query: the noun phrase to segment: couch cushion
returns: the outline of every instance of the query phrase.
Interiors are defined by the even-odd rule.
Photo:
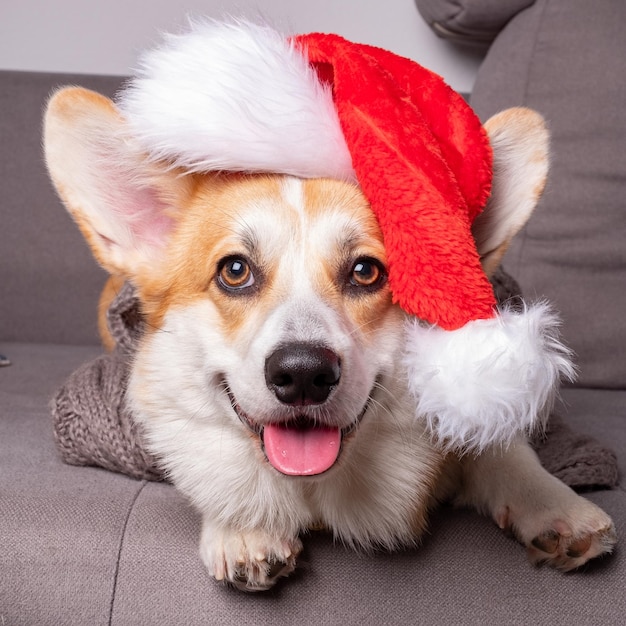
[[[455,42],[467,44],[486,44],[492,41],[508,20],[520,11],[531,5],[536,0],[508,0],[504,2],[500,0],[416,0],[416,4],[422,16],[435,32],[440,36]]]
[[[0,623],[49,625],[66,623],[105,625],[113,595],[118,556],[128,510],[142,484],[125,477],[90,468],[75,468],[61,464],[57,456],[50,426],[47,403],[56,385],[83,360],[94,358],[97,348],[5,344],[13,364],[0,370],[0,572]]]
[[[623,551],[572,576],[528,565],[523,548],[475,512],[444,507],[432,517],[431,529],[420,548],[390,554],[360,555],[335,544],[324,533],[307,536],[300,568],[293,577],[268,594],[248,595],[217,585],[204,570],[197,553],[199,518],[169,484],[140,482],[99,469],[62,465],[55,449],[47,401],[73,368],[98,354],[96,348],[47,345],[6,344],[14,365],[0,370],[0,622],[17,626],[73,624],[132,626],[139,624],[307,625],[332,624],[507,624],[570,625],[574,616],[577,623],[618,623],[625,610],[626,557]],[[600,422],[626,404],[626,392],[594,392],[589,396],[582,390],[573,390],[581,415]],[[614,517],[622,538],[626,532],[626,494],[620,489],[588,495]],[[608,443],[624,441],[607,430],[601,431]],[[617,449],[623,461],[624,447]]]
[[[560,415],[566,415],[568,424],[578,432],[585,433],[593,437],[601,444],[617,452],[617,458],[621,486],[625,488],[626,472],[626,392],[619,390],[569,388],[562,390],[561,397],[556,409]]]
[[[471,102],[483,120],[503,108],[522,104],[536,109],[546,117],[552,136],[552,168],[543,200],[521,235],[516,239],[504,261],[505,268],[518,279],[526,296],[549,298],[563,315],[565,340],[576,351],[581,386],[623,388],[626,383],[626,324],[622,321],[626,304],[626,171],[624,156],[626,148],[626,39],[622,30],[626,19],[626,4],[620,0],[607,0],[597,3],[586,0],[540,0],[511,20],[494,42],[478,74]]]
[[[31,341],[81,344],[97,342],[96,309],[99,291],[105,281],[105,273],[98,268],[77,228],[59,201],[47,176],[41,149],[41,129],[44,106],[54,88],[68,84],[77,84],[112,95],[120,84],[121,78],[0,71],[0,187],[3,193],[0,202],[0,341]]]

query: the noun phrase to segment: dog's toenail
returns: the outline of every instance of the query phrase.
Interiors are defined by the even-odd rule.
[[[274,578],[280,575],[284,568],[286,563],[282,561],[278,561],[269,564],[269,568],[267,574],[269,578]]]

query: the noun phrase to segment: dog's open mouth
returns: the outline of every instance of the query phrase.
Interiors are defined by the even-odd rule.
[[[281,473],[292,476],[310,476],[322,474],[330,469],[336,462],[341,452],[343,439],[353,431],[364,415],[369,405],[369,398],[355,422],[347,428],[320,424],[309,417],[302,415],[284,422],[261,425],[249,418],[238,404],[229,387],[227,387],[231,405],[241,421],[259,436],[267,459],[272,466]]]
[[[323,473],[332,467],[338,458],[341,447],[343,434],[340,428],[317,425],[307,419],[300,418],[291,422],[276,424],[268,424],[263,428],[262,439],[266,456],[271,465],[280,472],[289,475],[311,476]]]

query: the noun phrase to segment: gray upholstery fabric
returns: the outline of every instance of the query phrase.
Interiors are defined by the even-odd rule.
[[[415,0],[418,9],[425,20],[438,35],[454,42],[466,44],[486,44],[492,41],[505,24],[520,11],[531,5],[536,0]]]
[[[67,75],[56,75],[0,71],[0,282],[0,341],[38,341],[77,344],[98,342],[94,312],[105,275],[97,266],[84,240],[57,198],[45,170],[41,147],[41,126],[44,105],[52,90],[61,85],[76,84],[112,95],[120,84],[120,78]]]
[[[561,391],[562,399],[557,409],[560,414],[567,415],[567,420],[571,427],[595,437],[599,442],[617,451],[618,465],[622,486],[626,475],[626,397],[623,390],[593,389],[569,388]]]
[[[120,541],[123,533],[126,511],[139,485],[130,479],[89,469],[79,475],[59,463],[51,434],[47,405],[62,373],[68,374],[84,359],[92,357],[98,349],[79,347],[70,348],[52,345],[43,348],[34,344],[10,344],[7,351],[11,353],[13,365],[2,369],[0,376],[0,598],[0,624],[105,624],[110,605]]]
[[[547,187],[540,206],[505,258],[504,267],[519,281],[526,296],[547,297],[563,315],[565,340],[576,352],[580,373],[579,386],[624,389],[626,382],[626,324],[622,321],[626,303],[626,168],[626,39],[622,30],[626,20],[626,4],[620,0],[568,0],[539,0],[509,23],[493,44],[478,76],[471,102],[483,120],[504,107],[523,105],[535,108],[546,117],[552,136],[552,166]]]
[[[28,344],[4,344],[14,364],[0,372],[0,622],[12,626],[132,626],[148,624],[291,626],[295,624],[311,625],[448,624],[535,624],[539,625],[616,624],[626,608],[623,586],[626,575],[626,558],[623,552],[591,566],[583,573],[565,575],[547,568],[533,568],[526,560],[523,548],[496,528],[493,523],[471,511],[443,508],[432,517],[431,531],[420,548],[395,554],[360,555],[336,545],[324,533],[307,536],[299,572],[270,594],[248,595],[222,587],[209,578],[197,555],[199,519],[183,499],[169,484],[136,481],[104,470],[63,465],[55,450],[47,403],[58,385],[81,363],[97,355],[98,348]],[[625,417],[626,392],[570,390],[566,394],[573,418],[593,415],[594,434],[620,450],[623,467],[626,434],[616,441],[613,420]],[[588,495],[613,515],[622,538],[626,532],[626,493],[619,489]]]

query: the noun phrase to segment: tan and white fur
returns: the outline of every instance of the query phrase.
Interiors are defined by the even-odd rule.
[[[134,360],[128,391],[129,406],[172,483],[187,496],[202,518],[200,555],[212,576],[246,590],[264,590],[295,569],[303,532],[320,526],[329,530],[340,541],[358,548],[397,548],[419,542],[432,507],[444,500],[475,507],[518,538],[534,562],[546,561],[567,571],[611,550],[616,540],[610,516],[547,473],[522,437],[509,446],[461,456],[439,450],[416,415],[400,356],[406,314],[393,303],[385,277],[385,251],[379,227],[361,191],[353,184],[326,179],[302,179],[283,175],[209,174],[187,173],[145,158],[127,131],[125,120],[110,100],[84,89],[68,88],[55,93],[49,104],[45,124],[45,152],[51,178],[100,262],[118,281],[130,280],[138,290],[147,328]],[[487,122],[495,159],[494,193],[485,212],[475,224],[474,233],[486,273],[495,271],[511,238],[526,223],[543,189],[547,170],[547,132],[540,116],[526,109],[512,109]],[[309,476],[290,476],[269,464],[261,440],[264,426],[300,419],[342,429],[341,452],[329,471]],[[326,397],[320,402],[283,402],[267,379],[267,362],[278,349],[296,344],[317,347],[335,356],[340,371]]]

